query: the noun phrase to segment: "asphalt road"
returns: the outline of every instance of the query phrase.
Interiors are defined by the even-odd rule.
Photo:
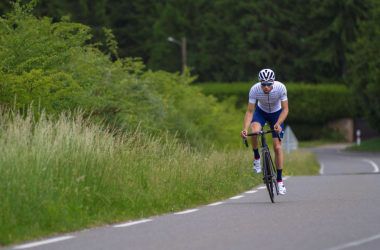
[[[303,249],[307,250],[372,249],[380,249],[380,174],[378,173],[380,164],[380,155],[372,154],[362,154],[342,153],[339,146],[315,149],[322,166],[320,176],[291,177],[285,181],[288,193],[284,196],[278,197],[275,204],[271,204],[266,190],[259,187],[226,200],[177,213],[144,219],[140,221],[128,222],[74,233],[58,237],[11,247],[7,249],[107,249],[171,250],[184,249],[271,249],[292,250]]]

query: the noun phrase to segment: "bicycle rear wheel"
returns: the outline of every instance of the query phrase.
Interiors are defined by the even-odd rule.
[[[264,184],[265,182],[270,198],[271,202],[273,203],[275,202],[274,197],[274,188],[275,188],[277,183],[274,183],[273,180],[273,164],[271,160],[270,155],[268,151],[264,151],[263,154],[264,155],[263,168]],[[277,188],[276,193],[278,189],[279,188]]]

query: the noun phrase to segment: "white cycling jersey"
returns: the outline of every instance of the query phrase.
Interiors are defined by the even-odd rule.
[[[278,81],[274,81],[273,88],[268,94],[264,93],[260,82],[257,83],[252,86],[249,93],[249,103],[257,104],[256,103],[256,101],[258,101],[257,106],[265,112],[269,113],[273,113],[279,111],[281,108],[281,101],[286,101],[287,99],[287,92],[286,88],[284,84]]]

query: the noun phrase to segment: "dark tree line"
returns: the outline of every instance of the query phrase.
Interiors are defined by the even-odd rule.
[[[199,81],[247,81],[255,77],[257,71],[263,67],[270,67],[275,69],[280,78],[288,81],[327,82],[341,82],[347,71],[347,59],[350,49],[358,36],[358,26],[360,22],[369,18],[368,13],[375,0],[272,0],[246,1],[224,0],[211,1],[205,0],[75,0],[39,0],[35,11],[38,16],[49,16],[58,21],[64,16],[69,16],[72,20],[93,26],[94,40],[105,41],[105,36],[102,27],[111,28],[118,42],[118,57],[141,57],[148,67],[155,70],[179,71],[181,67],[181,51],[178,45],[167,41],[168,36],[172,36],[179,40],[182,36],[187,38],[188,65],[192,73],[199,76]],[[2,3],[0,7],[5,11],[9,5]],[[102,49],[107,50],[106,46]]]
[[[380,59],[379,55],[380,41],[380,1],[375,1],[370,10],[370,18],[360,23],[359,28],[360,35],[350,49],[350,52],[348,58],[348,70],[345,79],[346,83],[351,86],[360,107],[361,116],[366,117],[375,129],[380,132]]]

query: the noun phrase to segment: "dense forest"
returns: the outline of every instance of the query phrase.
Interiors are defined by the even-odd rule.
[[[243,81],[252,80],[261,67],[270,67],[275,69],[279,78],[294,81],[318,82],[322,81],[335,82],[342,82],[348,70],[348,59],[352,51],[353,44],[358,38],[360,23],[371,18],[371,11],[376,0],[297,0],[245,1],[223,0],[212,1],[204,0],[137,0],[130,1],[110,0],[83,0],[79,1],[67,0],[39,0],[34,12],[38,16],[48,16],[58,21],[67,16],[73,21],[92,26],[95,41],[105,41],[107,28],[112,30],[119,46],[113,57],[141,57],[150,69],[160,69],[172,72],[181,70],[181,50],[178,44],[168,42],[169,35],[178,40],[185,36],[187,43],[187,64],[192,74],[198,76],[198,81]],[[10,3],[1,3],[0,9],[3,13],[10,8]]]

